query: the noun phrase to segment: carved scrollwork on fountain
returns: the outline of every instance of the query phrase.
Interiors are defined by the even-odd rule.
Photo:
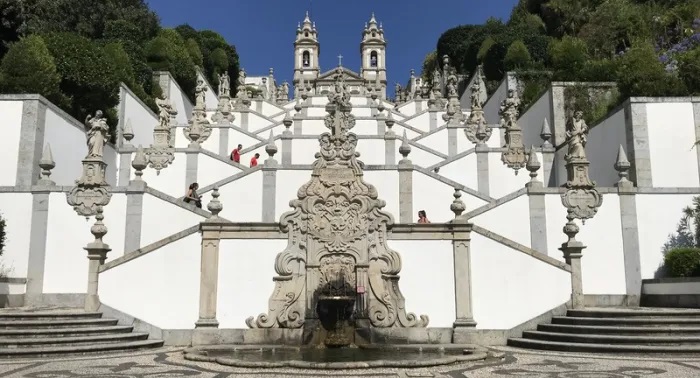
[[[393,223],[392,215],[381,210],[386,203],[378,197],[376,188],[363,180],[362,164],[356,151],[357,136],[348,132],[355,124],[348,92],[342,78],[342,69],[338,69],[334,91],[329,96],[325,126],[332,131],[319,136],[320,148],[313,166],[312,178],[298,190],[297,199],[290,201],[292,210],[281,216],[280,229],[288,234],[288,247],[278,254],[275,263],[275,289],[270,299],[268,312],[247,319],[246,324],[252,328],[301,328],[306,318],[315,317],[304,312],[315,307],[316,303],[306,303],[309,294],[334,282],[347,286],[345,293],[364,297],[364,307],[355,316],[366,316],[373,327],[427,327],[428,317],[405,312],[405,300],[398,286],[401,259],[397,252],[389,248],[386,243],[387,230]],[[318,278],[318,286],[307,288],[307,272]]]

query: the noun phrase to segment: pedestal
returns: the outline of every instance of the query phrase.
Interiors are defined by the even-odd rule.
[[[107,253],[112,250],[108,245],[98,241],[95,241],[84,248],[88,253],[89,264],[88,277],[88,284],[87,293],[85,299],[85,311],[90,312],[98,311],[100,304],[98,292],[99,280],[99,267],[105,262]]]

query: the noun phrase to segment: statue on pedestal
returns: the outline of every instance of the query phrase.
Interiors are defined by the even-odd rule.
[[[507,130],[513,127],[517,127],[517,121],[519,114],[518,108],[521,103],[519,99],[515,94],[515,89],[508,89],[508,97],[501,103],[499,111],[499,115],[501,116],[500,126]]]
[[[581,159],[586,160],[587,158],[585,148],[587,141],[588,127],[583,117],[583,113],[580,111],[576,111],[573,118],[568,123],[566,133],[568,141],[568,151],[565,157],[568,162],[575,159]]]
[[[207,90],[207,87],[202,79],[197,79],[197,85],[195,89],[195,108],[203,110],[206,110],[205,94]]]
[[[94,117],[90,115],[86,116],[85,124],[87,131],[87,139],[88,153],[85,159],[92,158],[102,158],[103,156],[104,146],[110,137],[109,132],[109,128],[101,110],[97,110]]]
[[[230,78],[227,72],[225,70],[223,73],[218,75],[219,81],[219,96],[222,97],[229,97],[230,95]]]

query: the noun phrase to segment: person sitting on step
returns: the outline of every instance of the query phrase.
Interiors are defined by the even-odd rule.
[[[428,219],[425,210],[420,210],[418,213],[418,219],[417,223],[422,224],[427,224],[431,223]]]
[[[183,200],[184,202],[189,203],[193,202],[197,208],[202,208],[202,204],[201,197],[202,196],[198,195],[197,191],[199,187],[198,183],[195,182],[190,185]]]

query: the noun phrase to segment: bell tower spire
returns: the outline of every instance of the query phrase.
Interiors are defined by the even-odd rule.
[[[362,64],[361,75],[367,82],[374,83],[378,81],[381,85],[381,98],[385,99],[387,82],[386,77],[386,43],[382,24],[377,22],[374,12],[372,13],[370,19],[366,24],[362,34],[361,49],[361,58]]]
[[[296,32],[296,38],[294,43],[295,59],[293,84],[295,87],[295,98],[299,93],[299,83],[303,82],[310,83],[312,87],[315,87],[315,79],[317,79],[320,73],[319,59],[320,53],[320,45],[315,24],[311,19],[307,10],[303,22],[298,25]]]

